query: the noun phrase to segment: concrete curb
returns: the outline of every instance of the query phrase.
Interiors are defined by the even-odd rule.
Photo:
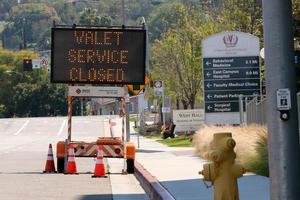
[[[134,169],[134,174],[137,179],[140,183],[143,188],[146,192],[151,200],[175,200],[175,198],[160,184],[158,180],[147,171],[141,164],[136,161],[135,160]]]

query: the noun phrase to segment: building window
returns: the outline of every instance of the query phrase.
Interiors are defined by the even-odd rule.
[[[129,113],[133,113],[134,111],[134,103],[132,102],[131,101],[128,105],[128,111]]]

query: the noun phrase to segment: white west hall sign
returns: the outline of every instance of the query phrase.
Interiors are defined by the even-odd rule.
[[[194,109],[192,110],[173,110],[173,122],[176,126],[175,128],[175,132],[195,131],[202,127],[204,123],[204,110],[202,109]]]

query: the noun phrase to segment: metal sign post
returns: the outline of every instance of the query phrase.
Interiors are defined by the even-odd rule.
[[[163,81],[161,80],[155,80],[157,81],[153,81],[154,95],[160,97],[161,95],[162,99],[162,106],[160,112],[162,113],[163,121],[163,125],[165,128],[165,113],[163,112],[164,100],[165,100],[164,96],[164,92]]]
[[[126,105],[125,104],[126,108],[126,141],[129,142],[130,140],[130,123],[129,108],[130,100],[129,96],[128,89],[127,87],[124,87],[125,91],[125,93],[124,97]]]
[[[71,137],[72,121],[72,99],[73,101],[72,96],[68,96],[68,145],[71,141]]]
[[[165,112],[163,112],[163,107],[165,103],[164,89],[163,91],[162,94],[162,106],[161,110],[163,117],[163,126],[166,127],[166,119]]]

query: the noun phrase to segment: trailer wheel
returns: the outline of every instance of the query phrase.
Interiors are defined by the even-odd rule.
[[[57,158],[57,172],[59,173],[63,173],[64,171],[64,166],[65,162],[64,164],[65,159],[63,158]]]
[[[134,159],[127,159],[127,173],[132,174],[134,173]]]

